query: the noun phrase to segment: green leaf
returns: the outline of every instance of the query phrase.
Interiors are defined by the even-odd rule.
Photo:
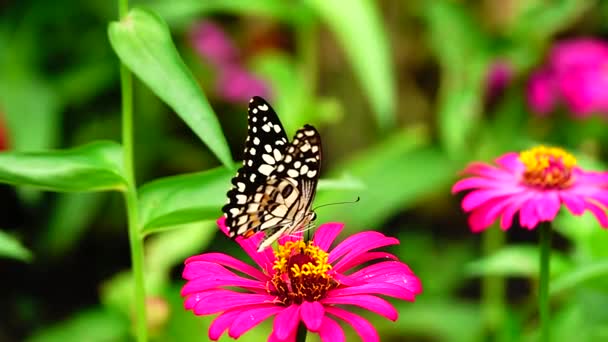
[[[539,252],[537,246],[530,246],[519,245],[517,246],[510,246],[503,248],[495,253],[470,263],[466,268],[468,274],[476,276],[490,275],[520,277],[537,277],[539,270]],[[551,275],[552,277],[562,273],[570,268],[570,264],[566,258],[554,249],[551,254]]]
[[[439,128],[442,145],[450,155],[456,159],[463,159],[468,150],[468,143],[480,120],[484,97],[485,77],[490,57],[488,39],[479,28],[479,24],[474,21],[472,15],[466,11],[463,5],[445,1],[433,1],[426,6],[425,18],[429,25],[431,45],[441,65],[441,78],[438,115],[439,119]]]
[[[66,342],[89,341],[93,342],[116,341],[122,341],[127,340],[129,329],[129,321],[123,316],[118,313],[98,308],[94,308],[81,312],[66,320],[33,334],[27,341],[32,342]]]
[[[608,261],[600,261],[579,265],[561,276],[553,280],[550,285],[550,294],[555,295],[567,290],[572,289],[592,279],[602,278],[606,279],[608,275]]]
[[[248,16],[255,15],[267,17],[287,22],[297,23],[301,24],[310,21],[314,17],[309,8],[296,2],[286,2],[282,0],[250,0],[246,1],[238,0],[218,0],[210,1],[190,0],[170,1],[160,0],[152,1],[146,0],[135,2],[143,4],[161,15],[172,25],[180,27],[186,26],[202,17],[214,14],[221,14],[244,15]]]
[[[360,228],[367,227],[373,227],[392,216],[397,212],[414,205],[431,194],[446,191],[453,180],[457,166],[448,159],[443,152],[433,147],[426,146],[426,137],[415,131],[406,131],[395,134],[368,150],[362,152],[349,161],[339,165],[334,169],[341,173],[346,171],[365,185],[365,189],[355,189],[343,192],[328,192],[318,195],[315,203],[321,204],[348,201],[360,196],[360,202],[352,205],[344,205],[318,210],[319,222],[339,220]]]
[[[379,126],[383,129],[391,128],[395,123],[396,89],[396,82],[387,34],[382,27],[382,18],[374,2],[367,0],[354,1],[342,0],[327,1],[323,0],[309,0],[305,2],[312,6],[333,32],[345,51],[363,88],[367,95]]]
[[[173,42],[167,25],[160,17],[151,12],[139,9],[133,9],[123,20],[111,23],[109,27],[109,37],[113,48],[122,62],[148,86],[154,93],[171,107],[210,149],[226,167],[232,167],[233,163],[228,145],[216,116],[194,77],[182,60]]]
[[[89,223],[94,219],[105,198],[103,193],[68,193],[66,194],[60,194],[56,199],[55,204],[48,220],[48,226],[44,231],[37,245],[52,257],[58,257],[63,256],[74,247],[85,233],[86,229],[90,227]]]
[[[231,187],[231,179],[234,175],[234,171],[221,167],[207,171],[164,178],[151,182],[142,186],[139,193],[140,213],[140,221],[144,234],[166,229],[170,229],[174,226],[194,222],[209,220],[214,221],[222,215],[221,208],[225,204],[227,190]],[[318,191],[357,189],[364,187],[363,183],[351,176],[346,175],[328,180],[319,180]]]
[[[22,261],[27,262],[31,261],[32,257],[32,253],[26,248],[14,237],[4,231],[0,230],[0,257],[4,257],[18,260]]]
[[[125,190],[126,182],[122,175],[122,150],[120,145],[114,142],[104,141],[99,141],[71,149],[42,152],[10,152],[0,153],[0,183],[6,183],[16,185],[27,185],[51,191],[89,191],[112,190]]]
[[[188,257],[200,253],[204,251],[215,235],[220,232],[214,220],[213,221],[197,222],[181,225],[172,230],[160,233],[150,237],[146,242],[145,250],[146,260],[146,276],[159,279],[158,283],[162,286],[168,286],[172,269],[177,265],[183,264],[184,260]]]
[[[140,224],[143,229],[144,234],[163,228],[186,223],[207,220],[216,220],[221,214],[221,208],[225,201],[226,192],[231,186],[230,180],[234,176],[234,172],[223,167],[219,167],[208,171],[163,178],[141,186],[139,194],[140,212]]]

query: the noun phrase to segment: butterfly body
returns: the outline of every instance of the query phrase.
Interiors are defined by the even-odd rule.
[[[285,132],[277,115],[267,102],[259,97],[255,97],[250,101],[248,115],[248,135],[245,145],[243,165],[232,180],[233,187],[227,192],[228,202],[223,208],[230,237],[249,237],[260,231],[265,231],[265,236],[259,246],[258,251],[265,249],[280,237],[307,229],[316,216],[311,207],[315,193],[320,170],[321,156],[321,137],[314,127],[306,125],[297,131],[292,141],[288,142]]]

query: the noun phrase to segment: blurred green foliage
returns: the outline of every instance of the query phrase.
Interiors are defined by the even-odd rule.
[[[44,2],[0,1],[0,119],[6,126],[9,151],[0,154],[0,182],[12,185],[0,188],[3,211],[0,235],[0,253],[3,273],[0,319],[0,341],[129,341],[133,327],[132,286],[124,209],[117,194],[126,188],[120,141],[119,59],[135,74],[135,151],[141,233],[145,238],[146,291],[154,299],[149,308],[151,338],[160,341],[205,340],[212,317],[197,317],[183,309],[181,266],[186,257],[206,251],[221,251],[243,257],[236,245],[217,232],[215,224],[245,138],[246,103],[227,103],[213,87],[214,69],[194,50],[189,31],[197,21],[214,21],[234,37],[243,52],[239,59],[272,88],[272,102],[290,135],[305,122],[321,128],[325,154],[316,205],[351,200],[361,196],[361,202],[319,209],[319,221],[345,221],[347,234],[371,228],[399,237],[401,244],[393,250],[422,280],[424,292],[416,303],[397,303],[400,318],[396,324],[367,314],[384,341],[528,341],[537,337],[534,286],[537,276],[536,232],[511,228],[506,246],[490,255],[481,255],[478,236],[473,236],[449,188],[466,162],[477,159],[488,160],[501,153],[543,142],[565,146],[596,170],[606,169],[606,120],[575,121],[564,115],[544,118],[532,116],[525,103],[526,80],[531,69],[542,62],[547,48],[559,37],[606,36],[608,4],[597,1],[452,1],[414,2],[384,1],[176,0],[132,1],[136,8],[127,20],[117,21],[116,3],[102,0]],[[599,341],[608,339],[608,236],[591,216],[575,217],[563,213],[554,223],[558,234],[553,257],[553,334],[563,340]],[[486,276],[502,276],[507,282],[507,309],[497,331],[488,330],[481,316],[479,279]],[[495,61],[507,61],[513,75],[506,88],[493,99],[488,93],[487,74]],[[267,322],[241,337],[246,341],[265,340],[271,325]]]

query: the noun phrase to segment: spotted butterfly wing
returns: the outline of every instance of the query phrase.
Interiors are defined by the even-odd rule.
[[[297,131],[292,142],[288,143],[284,130],[277,115],[267,102],[259,97],[255,97],[250,101],[248,113],[248,135],[245,145],[243,165],[232,180],[233,187],[227,192],[228,202],[223,208],[226,218],[226,225],[231,237],[241,236],[249,237],[259,231],[266,231],[265,237],[258,247],[260,251],[269,246],[281,236],[305,229],[309,226],[315,215],[310,209],[315,193],[320,170],[321,154],[321,145],[320,136],[314,127],[307,125]]]

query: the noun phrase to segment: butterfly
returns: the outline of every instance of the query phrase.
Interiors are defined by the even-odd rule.
[[[258,253],[283,236],[308,229],[317,216],[311,208],[315,194],[320,172],[322,149],[320,135],[312,125],[305,125],[297,131],[291,142],[288,142],[285,131],[276,113],[264,99],[256,96],[250,100],[248,110],[248,134],[245,144],[243,164],[231,182],[233,187],[227,192],[227,203],[222,209],[226,218],[226,224],[230,238],[241,236],[247,238],[261,231],[266,233],[258,247]]]

